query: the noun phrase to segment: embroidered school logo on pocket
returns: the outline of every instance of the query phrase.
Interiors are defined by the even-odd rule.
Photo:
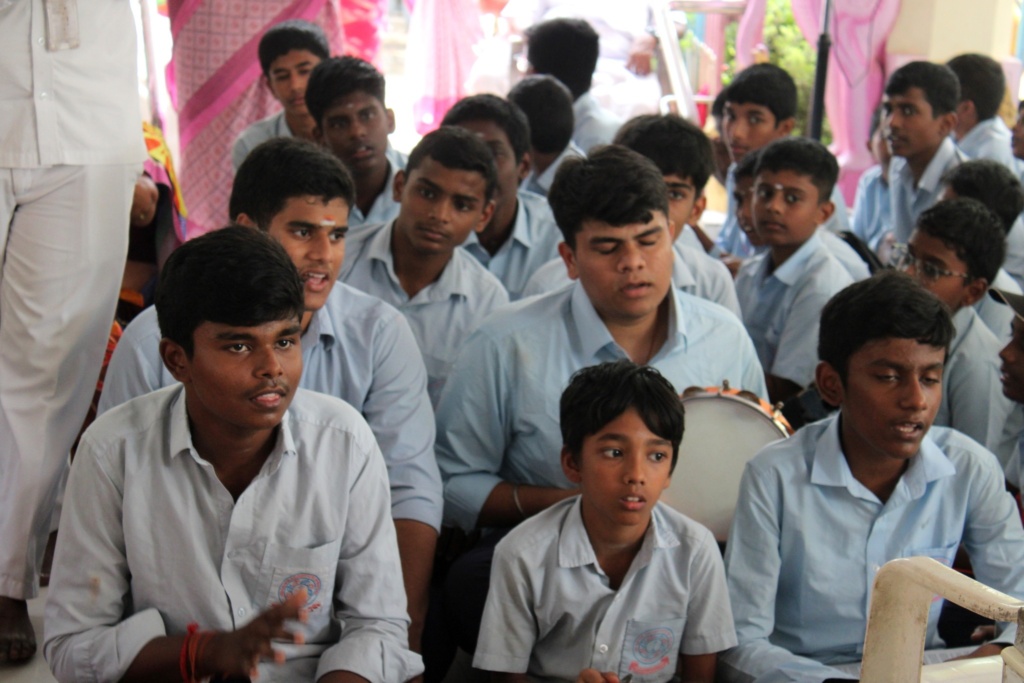
[[[321,580],[317,575],[309,573],[298,573],[287,577],[282,581],[278,593],[279,602],[284,602],[300,589],[305,589],[307,596],[305,608],[311,611],[315,610],[320,606],[317,600],[322,586]]]
[[[634,641],[632,651],[634,660],[629,667],[631,672],[642,674],[654,673],[665,668],[671,661],[670,653],[672,652],[675,639],[673,632],[669,628],[660,627],[644,631],[638,635]]]

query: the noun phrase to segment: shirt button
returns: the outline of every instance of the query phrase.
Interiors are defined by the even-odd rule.
[[[609,648],[606,644],[602,644],[598,646],[598,651],[602,654],[603,654],[607,653]]]
[[[237,616],[241,617],[245,615],[246,611],[244,608],[238,608],[237,612]]]
[[[48,93],[44,91],[39,94],[40,99],[45,99],[48,97]]]
[[[43,37],[38,37],[37,40],[37,44],[41,45],[45,44],[43,43],[45,42]]]

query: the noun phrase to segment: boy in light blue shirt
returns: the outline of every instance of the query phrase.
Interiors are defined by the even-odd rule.
[[[951,343],[943,372],[944,391],[934,424],[953,428],[977,441],[995,454],[1005,466],[1014,452],[1024,421],[1021,409],[1002,395],[998,358],[1003,343],[988,329],[973,307],[980,299],[988,299],[987,292],[1005,252],[1003,227],[1000,219],[980,202],[973,199],[945,199],[922,213],[908,244],[894,247],[895,267],[911,274],[926,288],[946,304],[951,313],[956,333]]]
[[[959,148],[969,159],[987,159],[1003,164],[1008,170],[1015,170],[1017,165],[1012,152],[1011,132],[998,114],[1006,92],[1006,79],[1001,65],[989,56],[973,53],[956,56],[945,64],[957,75],[960,88],[960,100],[956,108],[957,120],[953,134]]]
[[[263,142],[275,137],[294,136],[313,141],[316,123],[306,106],[305,91],[309,76],[317,64],[330,56],[329,44],[323,30],[315,24],[302,20],[288,20],[271,27],[259,40],[258,55],[263,74],[262,80],[273,96],[283,107],[282,111],[249,126],[236,139],[231,150],[232,165],[236,171],[250,151]]]
[[[523,183],[524,189],[546,197],[558,168],[565,159],[586,155],[572,140],[574,121],[572,93],[557,79],[549,75],[532,75],[524,78],[509,91],[507,99],[521,108],[528,120],[530,128],[530,148],[531,168]]]
[[[838,165],[834,157],[821,143],[805,138],[786,138],[772,143],[760,151],[757,164],[752,209],[755,230],[769,249],[745,262],[737,277],[736,286],[745,325],[753,340],[765,372],[770,399],[773,403],[791,398],[813,381],[814,349],[817,342],[818,320],[822,307],[837,292],[852,282],[850,274],[825,246],[817,232],[833,213],[835,205],[828,199],[838,176]]]
[[[871,126],[871,136],[867,146],[876,164],[864,172],[858,182],[851,222],[851,231],[873,251],[878,252],[883,239],[891,230],[891,214],[889,182],[889,165],[891,157],[880,104],[873,112]]]
[[[401,210],[392,222],[370,227],[349,240],[348,252],[339,277],[341,281],[400,309],[410,324],[427,367],[428,392],[435,406],[455,358],[464,341],[491,312],[508,303],[508,295],[499,280],[460,246],[472,232],[483,230],[492,217],[497,178],[494,155],[480,137],[458,126],[443,126],[424,137],[410,155],[407,168],[396,175],[393,195]]]
[[[519,300],[529,278],[542,264],[557,256],[557,245],[561,238],[548,203],[542,196],[520,189],[520,184],[531,168],[530,143],[531,129],[525,114],[517,105],[494,95],[483,94],[464,98],[451,107],[443,119],[442,125],[458,126],[473,132],[484,141],[493,153],[498,174],[493,215],[482,230],[470,234],[462,247],[503,283],[511,300]]]
[[[474,668],[491,671],[493,681],[510,682],[529,680],[615,682],[629,677],[653,683],[675,680],[711,683],[715,676],[717,653],[736,644],[720,553],[709,530],[657,501],[662,491],[669,485],[683,434],[684,414],[675,388],[654,369],[622,360],[584,368],[574,375],[560,400],[561,466],[567,477],[579,487],[580,495],[563,501],[520,525],[497,545]]]
[[[931,426],[942,397],[942,369],[955,331],[946,306],[907,275],[887,271],[848,287],[832,299],[822,313],[815,380],[824,400],[839,407],[839,415],[805,426],[793,436],[763,449],[745,468],[726,553],[726,568],[739,646],[720,658],[720,675],[726,682],[811,683],[857,677],[834,667],[855,665],[861,659],[872,583],[879,568],[890,559],[927,555],[949,566],[961,545],[967,550],[977,580],[1017,598],[1024,597],[1024,532],[1015,502],[1006,490],[1001,467],[991,452],[954,430]],[[929,613],[926,648],[943,648],[936,630],[942,601],[935,601]],[[971,656],[996,655],[1002,646],[992,643],[966,651]],[[1000,626],[998,643],[1013,643],[1016,625]]]
[[[396,174],[405,167],[406,157],[391,147],[388,136],[396,130],[394,112],[385,106],[385,77],[371,64],[357,57],[345,56],[326,59],[313,70],[306,88],[306,104],[316,123],[314,138],[330,149],[350,171],[355,182],[356,195],[350,211],[349,226],[354,236],[364,227],[392,220],[399,211],[393,196],[393,187]]]
[[[412,623],[411,642],[418,651],[434,547],[441,524],[442,502],[440,477],[434,454],[434,419],[427,391],[427,374],[412,331],[402,315],[392,306],[336,281],[345,252],[346,218],[354,194],[353,181],[337,158],[321,147],[292,138],[275,138],[255,148],[241,165],[234,179],[229,206],[234,221],[264,231],[283,244],[301,274],[306,312],[302,319],[302,387],[344,400],[365,417],[384,456],[391,488],[391,512],[396,528]],[[111,359],[98,409],[102,414],[133,398],[177,382],[159,355],[160,332],[155,308],[144,310],[126,329]]]
[[[915,61],[900,67],[889,77],[883,98],[883,108],[890,149],[893,156],[889,170],[892,240],[901,244],[907,241],[919,215],[938,201],[942,191],[941,179],[946,172],[967,159],[950,137],[957,123],[956,109],[960,98],[960,88],[956,75],[949,67],[923,61]]]

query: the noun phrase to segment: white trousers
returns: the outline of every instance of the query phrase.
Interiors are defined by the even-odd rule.
[[[91,166],[60,166],[32,169],[0,168],[0,416],[0,595],[22,600],[37,596],[38,578],[59,483],[69,450],[80,428],[96,384],[116,304],[127,248],[128,224],[135,180],[141,170],[140,163]]]

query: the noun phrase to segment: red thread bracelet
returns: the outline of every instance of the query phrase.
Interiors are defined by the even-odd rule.
[[[183,683],[192,683],[193,679],[189,674],[188,668],[189,646],[195,635],[198,629],[198,624],[195,622],[188,624],[179,659],[179,668]]]

